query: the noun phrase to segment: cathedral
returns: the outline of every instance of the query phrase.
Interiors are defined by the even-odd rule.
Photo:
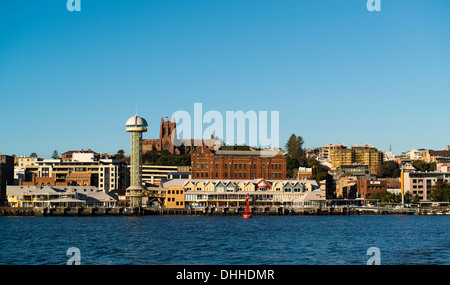
[[[177,154],[177,155],[190,153],[203,143],[208,146],[208,148],[212,149],[216,146],[221,147],[221,142],[212,135],[210,139],[205,140],[197,139],[192,139],[188,140],[184,139],[178,139],[176,129],[176,122],[174,118],[172,122],[168,120],[166,122],[163,117],[161,119],[160,132],[159,139],[144,139],[142,142],[142,149],[143,153],[150,151],[156,151],[160,152],[166,150],[171,154]],[[176,141],[176,144],[172,143]]]

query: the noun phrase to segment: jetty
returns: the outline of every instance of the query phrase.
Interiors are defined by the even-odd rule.
[[[125,207],[55,207],[51,208],[45,207],[0,207],[0,216],[31,216],[52,217],[75,216],[140,216],[151,215],[174,216],[242,216],[245,212],[245,207],[208,207],[186,208],[169,208],[139,207],[135,208]],[[287,208],[289,207],[250,207],[250,211],[253,216],[278,216],[301,215],[450,215],[450,210],[448,208],[416,208],[394,207],[369,207],[349,205],[343,206],[307,207]]]

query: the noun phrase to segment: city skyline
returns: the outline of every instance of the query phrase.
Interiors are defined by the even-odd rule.
[[[450,18],[450,3],[443,1],[382,1],[382,11],[367,12],[365,0],[357,1],[206,1],[86,1],[82,1],[81,12],[67,12],[66,1],[13,1],[0,3],[0,95],[2,104],[0,153],[5,154],[28,155],[34,151],[41,157],[50,157],[55,149],[61,153],[70,150],[91,148],[97,152],[116,153],[120,148],[128,152],[130,145],[124,122],[137,112],[148,121],[148,132],[143,139],[158,138],[160,119],[181,110],[193,113],[194,103],[201,102],[205,111],[215,110],[225,115],[226,111],[280,111],[280,148],[284,146],[291,134],[303,136],[305,148],[320,147],[328,143],[370,144],[381,150],[392,150],[396,155],[414,148],[444,149],[450,140],[445,124],[449,117],[446,107],[450,102],[450,54]]]

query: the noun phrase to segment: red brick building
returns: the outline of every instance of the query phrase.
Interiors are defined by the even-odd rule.
[[[381,191],[387,191],[387,181],[385,180],[363,180],[359,177],[357,185],[358,187],[359,197],[367,199],[370,198],[370,195]]]
[[[220,150],[214,151],[203,145],[191,153],[191,177],[194,179],[255,179],[261,178],[275,180],[279,179],[285,180],[287,176],[286,171],[286,158],[280,154],[270,157],[261,155],[260,151]]]

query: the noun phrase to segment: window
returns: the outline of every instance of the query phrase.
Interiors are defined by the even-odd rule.
[[[200,164],[197,164],[197,169],[200,168]]]

